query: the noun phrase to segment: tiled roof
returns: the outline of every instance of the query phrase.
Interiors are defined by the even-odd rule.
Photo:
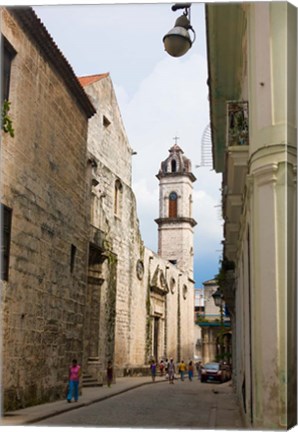
[[[94,83],[95,82],[100,80],[109,76],[109,73],[106,73],[102,74],[92,75],[88,76],[80,77],[78,79],[80,83],[83,87]]]
[[[23,29],[39,49],[41,53],[62,78],[66,86],[77,100],[77,102],[81,107],[89,118],[94,115],[96,111],[90,100],[76,77],[72,68],[54,41],[44,25],[35,13],[31,7],[7,7],[7,9],[17,20]]]

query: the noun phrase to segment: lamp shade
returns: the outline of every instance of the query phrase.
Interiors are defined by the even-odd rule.
[[[179,57],[184,55],[192,46],[192,42],[188,31],[183,27],[174,27],[164,36],[163,41],[166,52],[170,55],[174,57]]]
[[[212,296],[214,300],[215,306],[220,307],[222,306],[222,296],[221,292],[218,287],[217,291],[212,294]]]

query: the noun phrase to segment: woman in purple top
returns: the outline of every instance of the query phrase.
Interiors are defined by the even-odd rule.
[[[156,372],[156,366],[157,366],[155,361],[154,358],[151,362],[150,368],[151,372],[152,381],[155,382]]]
[[[76,359],[72,360],[72,364],[69,368],[69,385],[67,397],[67,401],[70,403],[72,399],[73,396],[76,403],[78,401],[79,393],[79,383],[81,372],[81,368],[78,364]]]

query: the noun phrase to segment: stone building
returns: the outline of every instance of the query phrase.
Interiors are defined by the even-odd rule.
[[[3,232],[1,317],[2,321],[2,381],[4,410],[15,409],[65,397],[69,363],[74,357],[82,364],[83,372],[103,383],[108,359],[112,360],[117,375],[141,373],[148,373],[150,359],[171,356],[176,360],[193,358],[193,288],[191,255],[192,237],[183,243],[188,253],[186,266],[173,263],[146,248],[141,238],[134,195],[131,184],[131,151],[118,107],[111,79],[107,73],[78,79],[41,22],[31,8],[1,8],[1,28],[4,51],[3,97],[11,102],[10,114],[15,134],[13,138],[2,130],[2,220]],[[188,200],[191,190],[188,184],[184,189]],[[187,178],[192,178],[189,160]],[[189,213],[187,231],[193,222]],[[179,191],[183,203],[183,191]],[[183,257],[179,250],[176,256]]]
[[[86,153],[88,119],[95,113],[95,109],[76,79],[71,68],[31,8],[1,8],[1,28],[3,48],[2,98],[11,102],[10,114],[14,130],[14,138],[2,131],[1,141],[2,163],[2,177],[1,213],[3,228],[3,250],[1,271],[2,383],[4,409],[12,409],[56,399],[64,394],[68,372],[67,368],[73,357],[82,358],[86,295],[86,264],[88,248],[89,212],[90,203],[87,193],[86,170],[87,162]]]
[[[240,404],[249,429],[288,429],[297,424],[297,183],[297,9],[288,2],[246,2],[248,3],[206,4],[207,45],[209,72],[210,105],[214,170],[222,173],[222,206],[224,221],[224,256],[222,270],[222,289],[232,315],[233,339],[233,376]]]
[[[102,380],[107,361],[112,359],[117,374],[148,373],[148,362],[153,357],[157,359],[172,356],[176,359],[183,357],[187,359],[193,357],[193,334],[192,330],[193,304],[193,282],[192,277],[193,267],[190,251],[193,246],[193,240],[191,236],[176,248],[175,257],[181,260],[180,265],[159,254],[155,254],[144,246],[140,233],[136,207],[136,202],[131,183],[131,166],[132,150],[129,144],[109,73],[78,78],[97,111],[89,123],[88,146],[89,157],[92,162],[92,206],[90,226],[92,237],[90,245],[94,262],[89,261],[88,285],[90,316],[94,322],[89,323],[90,332],[86,340],[86,365],[89,372],[96,375],[97,379]],[[179,175],[181,177],[192,178],[190,160],[183,158],[188,164],[187,172]],[[183,268],[182,257],[186,246],[188,251],[187,271]],[[187,179],[185,188],[188,200],[191,192]],[[177,216],[171,215],[171,221],[176,229]],[[179,191],[180,199],[184,200],[184,190]],[[194,221],[188,212],[188,225]],[[164,216],[164,209],[160,208],[160,216]],[[168,242],[173,234],[168,232]],[[161,168],[158,176],[163,176]]]

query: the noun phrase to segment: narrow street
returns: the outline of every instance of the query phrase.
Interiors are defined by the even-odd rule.
[[[112,397],[85,407],[79,408],[36,423],[37,425],[58,426],[116,427],[155,428],[177,428],[244,429],[237,403],[230,382],[222,384],[202,383],[196,379],[192,382],[176,380],[174,386],[166,382],[157,382],[151,385],[146,385]]]

